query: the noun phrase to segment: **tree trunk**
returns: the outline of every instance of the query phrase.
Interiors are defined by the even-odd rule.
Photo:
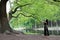
[[[0,5],[1,6],[0,9],[1,7],[0,12],[0,17],[1,25],[0,32],[3,33],[7,30],[11,32],[12,32],[12,30],[9,24],[9,22],[7,18],[6,9],[6,4],[8,0],[1,0]]]

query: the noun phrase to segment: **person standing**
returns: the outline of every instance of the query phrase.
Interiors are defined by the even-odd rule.
[[[49,36],[49,33],[47,25],[48,27],[48,19],[46,19],[46,21],[44,23],[44,34],[45,36]]]

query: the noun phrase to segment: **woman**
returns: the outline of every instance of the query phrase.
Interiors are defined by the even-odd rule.
[[[47,19],[45,23],[44,21],[44,34],[45,36],[49,36],[49,33],[47,25],[48,25],[48,21]]]

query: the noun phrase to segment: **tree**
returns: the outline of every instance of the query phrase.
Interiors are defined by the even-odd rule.
[[[18,18],[19,21],[20,19],[22,20],[23,23],[23,19],[26,19],[28,17],[28,19],[30,19],[30,17],[34,18],[34,21],[36,21],[36,24],[38,24],[41,23],[41,21],[44,21],[45,19],[49,19],[51,21],[51,20],[57,20],[58,16],[56,17],[55,15],[58,14],[58,11],[59,11],[59,6],[56,5],[60,5],[57,2],[54,2],[53,0],[37,0],[35,1],[35,0],[19,0],[17,2],[14,2],[14,5],[12,10],[14,10],[16,7],[20,5],[24,5],[24,4],[31,3],[31,5],[28,5],[21,8],[20,6],[21,10],[17,10],[14,14],[14,15],[17,15],[17,12],[18,14],[24,14],[21,16],[21,15],[19,15],[17,18]],[[24,16],[23,19],[21,19],[23,15]],[[29,20],[26,20],[28,22]],[[31,16],[28,16],[31,15]],[[53,2],[51,3],[51,2]],[[28,15],[26,16],[26,15]],[[16,13],[16,14],[15,14]],[[24,15],[25,15],[25,16]],[[25,18],[26,17],[26,18]]]
[[[12,30],[10,26],[9,25],[9,24],[6,13],[6,4],[8,0],[1,0],[0,5],[0,21],[1,25],[0,32],[3,33],[7,30],[10,30],[8,31],[12,32]]]
[[[13,29],[10,27],[9,22],[7,18],[6,9],[6,4],[8,0],[1,0],[0,3],[0,21],[1,25],[0,32],[3,33],[7,30],[11,32],[13,32]],[[24,5],[20,5],[15,8],[13,12],[12,10],[10,14],[11,18],[13,13],[14,14],[20,6],[21,7],[25,6],[30,4],[26,4]],[[31,15],[27,16],[21,13],[21,15],[28,17],[32,17],[30,16],[34,17]],[[19,13],[17,16],[18,18]]]

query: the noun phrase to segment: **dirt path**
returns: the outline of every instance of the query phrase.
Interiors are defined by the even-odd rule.
[[[17,34],[13,34],[9,35],[5,34],[0,34],[0,40],[60,40],[60,36],[48,36],[36,35],[29,35]]]

